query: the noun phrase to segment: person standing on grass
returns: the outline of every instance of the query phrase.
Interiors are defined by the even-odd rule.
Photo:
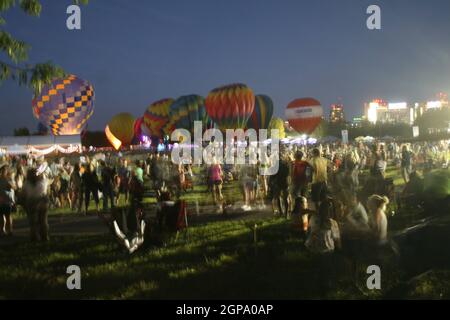
[[[89,208],[90,198],[91,193],[95,202],[97,213],[99,210],[99,181],[95,169],[92,164],[86,164],[85,168],[85,172],[83,174],[82,178],[83,186],[85,193],[85,214],[87,214]]]
[[[70,184],[69,184],[71,203],[71,208],[73,212],[76,208],[80,214],[81,210],[83,198],[82,187],[82,182],[79,163],[75,163],[73,171],[70,176]]]
[[[405,184],[409,182],[411,171],[412,173],[412,153],[409,149],[407,145],[402,146],[401,159],[401,174],[405,183]]]
[[[223,176],[222,168],[217,159],[218,158],[214,158],[208,170],[208,181],[210,185],[214,203],[216,205],[221,205],[223,198],[222,192]]]
[[[128,163],[126,159],[121,159],[120,161],[120,165],[118,169],[118,174],[120,178],[120,184],[118,201],[119,203],[120,197],[123,193],[125,200],[125,202],[128,202],[129,184],[131,173],[128,167]]]
[[[243,190],[244,200],[244,204],[241,208],[245,211],[253,210],[251,206],[255,199],[255,185],[257,181],[257,174],[255,165],[248,163],[249,159],[250,158],[246,157],[245,164],[241,165],[240,176],[241,181]]]
[[[49,182],[44,173],[38,174],[38,170],[32,168],[27,171],[27,178],[25,182],[23,190],[24,206],[30,225],[30,236],[32,241],[49,241],[48,211],[49,205],[48,193],[47,195]]]
[[[295,160],[293,164],[292,172],[293,194],[293,198],[295,199],[298,197],[305,197],[307,192],[308,182],[308,171],[310,167],[307,161],[303,160],[303,151],[297,151],[295,155]]]
[[[114,181],[113,181],[115,174],[114,170],[104,161],[101,161],[101,179],[103,198],[103,211],[107,212],[110,207],[112,210],[115,206],[114,187]],[[109,206],[107,205],[109,200]]]
[[[59,198],[61,205],[62,208],[64,208],[66,203],[66,200],[70,208],[72,207],[71,203],[71,199],[69,193],[69,187],[70,177],[65,167],[61,167],[59,171],[60,180],[61,186],[60,184],[59,194]]]
[[[14,184],[11,178],[10,170],[7,164],[3,164],[0,168],[0,236],[6,235],[11,236],[13,227],[13,220],[12,215],[15,204],[15,197]]]
[[[312,157],[309,161],[309,163],[312,168],[313,174],[312,178],[311,193],[312,201],[314,202],[316,210],[320,207],[320,200],[326,195],[327,191],[328,169],[330,162],[326,159],[322,157],[318,148],[314,148],[312,152]]]
[[[287,218],[289,214],[289,187],[288,180],[290,172],[289,160],[287,155],[285,153],[280,157],[278,171],[273,175],[269,176],[269,189],[270,197],[272,201],[272,205],[274,214],[279,214]]]

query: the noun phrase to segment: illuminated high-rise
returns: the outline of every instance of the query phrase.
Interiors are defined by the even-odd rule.
[[[330,122],[333,123],[343,123],[345,122],[344,109],[342,104],[340,103],[336,104],[331,105],[330,112]]]

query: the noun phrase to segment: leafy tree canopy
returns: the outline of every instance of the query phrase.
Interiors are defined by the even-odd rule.
[[[30,16],[39,17],[42,9],[42,6],[39,0],[0,0],[0,53],[5,53],[6,60],[0,60],[0,84],[7,79],[11,79],[18,81],[19,85],[25,85],[31,87],[38,94],[45,83],[50,83],[53,78],[64,76],[64,70],[50,61],[33,65],[27,64],[29,50],[32,48],[26,43],[13,37],[10,33],[6,31],[7,22],[1,15],[18,4],[21,10]],[[74,0],[74,4],[87,4],[89,0]]]

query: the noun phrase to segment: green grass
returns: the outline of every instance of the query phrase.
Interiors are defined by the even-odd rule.
[[[189,241],[171,241],[164,247],[149,247],[131,256],[121,252],[109,236],[78,237],[74,238],[62,237],[56,238],[47,244],[24,243],[12,246],[0,247],[0,296],[7,298],[34,298],[131,299],[140,298],[159,299],[234,298],[288,299],[319,298],[324,296],[318,289],[314,276],[317,272],[313,257],[304,249],[301,238],[291,230],[289,222],[283,219],[271,219],[265,221],[259,229],[259,243],[253,243],[253,232],[244,221],[228,221],[193,227],[189,231]],[[359,292],[346,272],[340,272],[338,286],[330,289],[328,298],[370,298],[370,292],[364,293]],[[70,291],[66,289],[66,267],[73,264],[80,266],[82,273],[82,290]]]

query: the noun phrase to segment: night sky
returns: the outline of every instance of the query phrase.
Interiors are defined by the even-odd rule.
[[[66,8],[72,0],[44,0],[41,18],[29,17],[15,7],[3,15],[7,21],[5,29],[31,45],[30,63],[52,61],[70,72],[93,83],[96,93],[95,112],[89,123],[89,130],[102,130],[110,118],[118,112],[127,111],[139,117],[150,103],[163,98],[195,93],[206,96],[211,89],[221,85],[236,82],[246,83],[258,94],[268,94],[275,101],[276,115],[283,116],[286,105],[295,98],[309,96],[317,98],[322,104],[327,115],[331,104],[342,98],[347,119],[361,114],[364,101],[377,97],[395,101],[419,101],[433,99],[438,91],[450,92],[450,0],[369,0],[176,0],[91,0],[89,5],[82,8],[82,31],[71,31],[66,28]],[[35,131],[38,122],[32,116],[31,105],[32,91],[11,81],[0,84],[0,135],[11,135],[14,128],[26,126]],[[379,4],[382,10],[382,28],[379,32],[366,29],[366,9],[371,4]],[[0,54],[0,61],[6,57]]]

